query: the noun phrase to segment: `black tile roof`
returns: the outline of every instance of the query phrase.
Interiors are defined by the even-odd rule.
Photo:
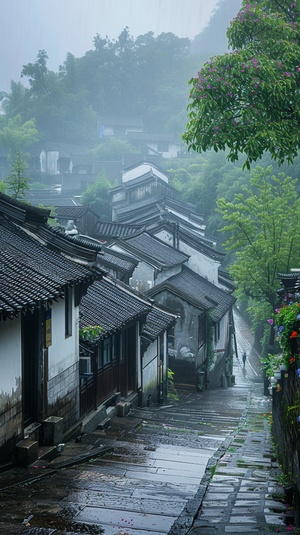
[[[27,204],[21,201],[16,200],[9,196],[2,193],[0,193],[0,213],[4,214],[13,221],[24,224],[28,226],[35,226],[42,225],[46,223],[49,217],[50,213],[50,209],[42,208]]]
[[[63,228],[48,225],[47,221],[50,214],[50,209],[40,208],[24,202],[15,200],[7,195],[0,193],[0,216],[2,215],[11,221],[16,223],[29,230],[41,238],[53,249],[64,253],[86,262],[95,262],[97,254],[101,251],[101,245],[89,241],[79,237],[66,235]]]
[[[130,236],[140,231],[143,227],[140,225],[131,225],[112,222],[98,221],[95,226],[92,233],[94,238],[106,241],[115,238],[121,238],[125,237]]]
[[[26,201],[33,205],[37,206],[38,205],[42,205],[47,207],[70,206],[75,206],[74,202],[72,199],[70,194],[68,195],[63,194],[57,191],[53,191],[53,188],[48,190],[30,190],[26,192]]]
[[[80,312],[81,316],[80,323],[80,328],[97,325],[103,327],[101,338],[120,330],[132,322],[147,314],[151,309],[151,303],[135,295],[131,288],[114,279],[105,276],[101,281],[95,281],[89,288],[86,295],[82,299],[80,306]]]
[[[283,289],[286,294],[291,293],[291,294],[295,293],[299,293],[300,289],[300,268],[298,271],[294,270],[290,273],[278,273],[278,278],[280,279],[281,291],[279,289],[278,293],[281,294]]]
[[[98,256],[97,261],[99,265],[105,269],[112,269],[118,272],[127,273],[130,275],[138,264],[138,260],[137,260],[132,257],[105,247],[102,247],[101,255]]]
[[[121,212],[121,211],[116,210],[117,214],[117,220],[124,223],[122,224],[134,225],[142,227],[147,227],[154,220],[161,216],[163,212],[157,205],[151,205],[147,206],[143,209],[135,210],[131,210],[131,207],[128,207]]]
[[[179,224],[176,230],[178,234],[179,240],[185,243],[194,249],[200,252],[204,255],[217,261],[222,262],[224,259],[225,255],[226,254],[218,250],[217,250],[212,239],[207,238],[199,233],[192,230],[188,228],[183,225]],[[155,235],[160,230],[165,227],[170,232],[174,233],[174,228],[172,228],[172,222],[166,221],[155,227],[148,232]]]
[[[153,297],[165,290],[169,291],[199,309],[205,311],[210,311],[211,317],[214,322],[218,322],[233,305],[235,303],[235,299],[231,294],[226,292],[195,273],[183,265],[182,271],[178,274],[171,277],[162,283],[155,286],[146,292],[147,296]]]
[[[147,314],[146,323],[143,328],[142,333],[142,337],[147,339],[153,341],[164,331],[176,322],[176,315],[169,313],[154,305],[148,315]]]
[[[202,216],[196,213],[196,209],[195,205],[180,200],[173,197],[163,196],[152,196],[137,202],[133,203],[128,206],[124,206],[122,203],[113,205],[118,221],[125,223],[136,224],[144,224],[145,226],[156,217],[167,218],[176,221],[196,229],[200,227],[205,229],[205,224]]]
[[[0,317],[17,315],[27,308],[33,308],[63,295],[66,286],[73,286],[90,283],[101,276],[101,270],[94,265],[83,265],[70,260],[60,253],[52,250],[29,234],[18,225],[0,216]]]
[[[75,204],[68,206],[58,206],[56,209],[56,213],[58,218],[66,218],[76,220],[81,218],[88,214],[92,214],[95,218],[100,219],[99,217],[89,206],[85,205],[73,205]]]
[[[145,232],[143,232],[122,240],[117,240],[116,244],[124,248],[127,252],[132,254],[138,258],[147,262],[161,270],[179,265],[187,261],[189,257],[185,254],[170,246],[158,239]]]

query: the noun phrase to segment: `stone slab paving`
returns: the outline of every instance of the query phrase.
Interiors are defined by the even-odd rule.
[[[263,533],[290,532],[294,527],[290,525],[291,517],[288,511],[288,505],[283,502],[283,489],[278,483],[276,477],[280,470],[274,459],[274,455],[266,413],[270,411],[271,403],[267,403],[262,391],[262,385],[257,383],[253,387],[246,418],[227,447],[226,452],[219,457],[214,464],[207,466],[210,473],[206,490],[192,525],[187,529],[177,521],[168,535],[189,535],[254,534],[259,535]]]

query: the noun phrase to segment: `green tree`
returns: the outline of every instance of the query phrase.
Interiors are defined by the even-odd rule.
[[[200,152],[212,148],[216,151],[229,148],[228,158],[232,161],[236,160],[243,151],[247,157],[244,165],[249,168],[251,163],[261,157],[267,150],[280,164],[285,160],[292,162],[298,152],[300,117],[300,4],[289,0],[254,0],[251,4],[244,0],[243,6],[227,32],[228,40],[233,52],[213,57],[190,82],[191,87],[189,110],[189,122],[183,137],[189,148]]]
[[[21,77],[26,76],[28,79],[31,89],[32,93],[37,94],[49,94],[49,90],[47,86],[47,73],[48,75],[47,62],[48,56],[45,50],[39,50],[37,57],[36,63],[29,63],[23,66],[21,73]]]
[[[21,153],[24,159],[26,156],[24,153],[25,149],[38,141],[38,132],[35,126],[35,122],[33,119],[23,122],[20,115],[16,115],[14,118],[8,119],[7,124],[0,129],[0,145],[8,150],[10,160],[15,162],[18,152]]]
[[[112,185],[101,171],[97,177],[96,181],[92,184],[88,186],[81,196],[81,204],[86,205],[90,205],[88,206],[99,215],[101,219],[106,220],[111,220],[111,214],[110,199],[109,190],[112,186]]]
[[[217,209],[222,215],[225,225],[222,230],[227,233],[228,238],[224,245],[227,251],[235,251],[235,258],[229,270],[236,284],[238,296],[248,295],[255,303],[251,311],[256,314],[256,320],[265,319],[274,309],[277,303],[278,273],[286,273],[293,267],[298,266],[300,251],[300,200],[296,191],[296,180],[282,173],[274,176],[272,166],[265,169],[258,166],[250,172],[250,187],[244,187],[242,193],[235,194],[233,202],[220,198],[217,202]]]
[[[137,148],[132,145],[126,140],[123,138],[119,138],[115,136],[107,136],[102,138],[100,143],[91,151],[95,158],[102,161],[120,161],[125,154],[134,153],[138,153]]]
[[[24,175],[25,170],[28,166],[27,165],[22,157],[21,151],[18,151],[15,160],[12,164],[10,174],[6,179],[6,185],[9,192],[14,199],[23,199],[27,190],[30,189],[28,183],[30,179]]]

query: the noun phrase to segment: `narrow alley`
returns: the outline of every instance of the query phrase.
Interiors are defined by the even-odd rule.
[[[112,535],[155,535],[185,533],[200,526],[203,519],[197,520],[216,462],[224,456],[239,430],[244,428],[254,385],[258,393],[262,388],[255,371],[257,367],[256,356],[247,348],[248,358],[244,368],[240,357],[234,359],[235,386],[226,389],[198,392],[182,389],[178,391],[179,400],[168,404],[144,408],[133,407],[127,418],[113,417],[108,427],[83,436],[66,444],[60,456],[50,462],[38,462],[27,469],[19,468],[0,474],[1,517],[0,533],[22,535],[75,535],[82,533]],[[243,330],[243,336],[238,334],[238,346],[242,349],[250,342],[251,334],[243,328],[242,321],[239,317],[236,328]],[[258,398],[254,397],[261,413],[269,410],[269,399],[259,394]],[[211,494],[211,506],[220,499]]]

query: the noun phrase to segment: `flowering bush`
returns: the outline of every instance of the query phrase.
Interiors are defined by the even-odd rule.
[[[299,33],[300,5],[286,0],[280,2],[252,0],[251,4],[243,1],[243,6],[227,32],[228,40],[233,52],[211,58],[190,82],[191,86],[189,112],[189,122],[183,138],[192,150],[205,151],[212,148],[216,151],[229,148],[229,160],[236,161],[240,152],[244,152],[247,157],[245,165],[250,168],[250,163],[261,157],[266,150],[270,152],[273,158],[281,163],[286,159],[291,162],[298,153],[299,141],[299,110],[300,46]]]
[[[275,319],[275,330],[277,339],[282,350],[283,358],[287,365],[293,365],[295,362],[295,357],[298,352],[298,337],[300,337],[300,302],[295,302],[288,305],[285,305],[275,311],[277,312]]]

